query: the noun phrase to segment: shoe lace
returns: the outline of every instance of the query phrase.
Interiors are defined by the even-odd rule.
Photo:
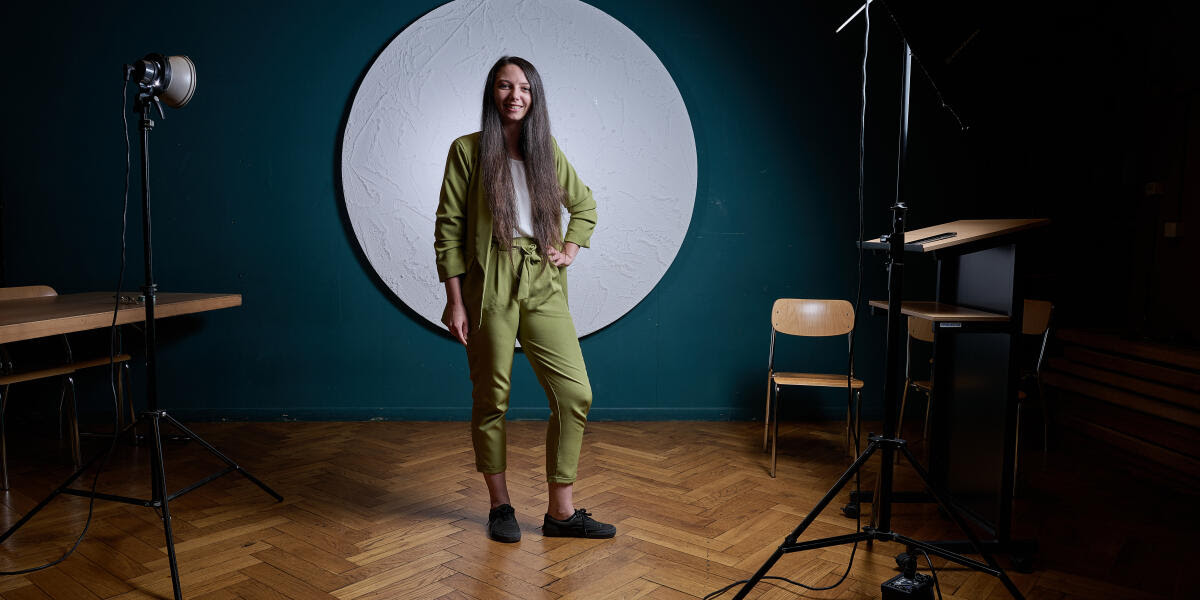
[[[592,513],[588,512],[585,509],[581,508],[576,510],[576,514],[581,516],[582,525],[585,530],[598,522],[591,518]]]

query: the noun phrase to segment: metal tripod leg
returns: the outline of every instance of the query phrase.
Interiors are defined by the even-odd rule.
[[[877,449],[880,445],[878,440],[873,440],[870,444],[842,475],[833,486],[801,522],[736,595],[733,600],[743,600],[756,584],[762,579],[783,554],[789,551],[787,548],[796,544],[796,539],[805,531],[828,504],[840,493],[843,488]],[[862,534],[854,534],[842,537],[849,541],[856,541]],[[847,541],[840,540],[827,545],[838,545]]]
[[[911,453],[902,439],[883,439],[875,436],[867,448],[843,474],[796,528],[739,591],[734,600],[743,600],[782,556],[787,553],[850,543],[876,540],[898,542],[924,549],[930,553],[964,566],[998,577],[1015,600],[1024,600],[1023,595],[990,554],[983,552],[982,546],[954,505],[949,502],[946,495],[931,483],[928,474]],[[830,537],[797,544],[797,539],[837,495],[877,449],[882,449],[884,471],[893,467],[891,452],[899,450],[911,464],[934,497],[969,539],[975,551],[985,559],[986,564],[976,561],[926,542],[915,540],[888,530],[878,530],[870,526],[854,534]],[[884,526],[888,527],[888,519],[883,519]],[[884,498],[883,503],[889,502],[891,498]],[[884,511],[891,510],[885,506]]]
[[[166,420],[174,427],[179,430],[191,439],[201,445],[212,454],[228,465],[231,469],[236,471],[270,495],[278,501],[283,501],[283,497],[271,488],[248,472],[209,443],[186,427],[181,423],[163,411],[160,416]],[[174,494],[177,496],[192,488]]]
[[[105,453],[99,453],[78,469],[71,475],[57,488],[53,491],[0,536],[0,544],[5,541],[41,510],[60,494],[64,493],[76,480],[94,465],[96,461],[102,457]],[[125,429],[129,429],[134,426],[131,424]]]
[[[177,560],[174,546],[171,519],[166,491],[166,482],[161,439],[160,415],[165,417],[165,413],[149,413],[153,435],[155,453],[152,457],[152,487],[154,491],[153,501],[161,507],[161,511],[174,595],[175,600],[182,600],[182,595],[179,577]]]
[[[976,553],[980,554],[984,559],[989,567],[997,571],[996,575],[1014,598],[1022,599],[1022,595],[1015,585],[995,560],[990,553],[984,552],[982,544],[953,504],[949,500],[947,495],[938,487],[934,485],[928,473],[919,463],[906,446],[901,446],[900,450],[942,508],[951,518],[959,528],[967,537]],[[960,562],[949,555],[962,558],[943,549],[936,552],[931,552],[949,560]]]
[[[154,452],[151,457],[151,482],[152,497],[148,500],[108,494],[69,487],[108,452],[99,452],[71,475],[56,489],[0,536],[0,544],[5,541],[60,494],[72,495],[121,502],[145,507],[160,508],[167,548],[175,600],[182,600],[177,558],[175,553],[171,518],[169,510],[169,501],[193,490],[229,472],[237,471],[277,500],[282,501],[283,497],[250,474],[210,444],[192,432],[172,417],[160,410],[152,410],[143,413],[140,419],[125,426],[117,435],[123,437],[144,421],[148,421],[150,426]],[[228,465],[225,470],[194,483],[172,494],[168,494],[163,456],[161,423],[164,419]]]

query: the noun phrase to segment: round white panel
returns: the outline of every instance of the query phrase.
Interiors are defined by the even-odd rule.
[[[454,138],[479,130],[481,100],[489,67],[503,54],[524,57],[537,67],[545,85],[553,132],[563,152],[596,197],[599,221],[589,249],[584,249],[568,271],[571,310],[580,336],[602,329],[630,310],[652,290],[671,264],[685,236],[693,210],[697,177],[695,141],[685,105],[670,75],[651,50],[634,33],[604,12],[577,0],[456,0],[427,13],[400,33],[375,60],[355,96],[345,131],[341,167],[346,208],[360,245],[379,276],[406,305],[439,327],[445,296],[434,265],[433,225],[447,153]]]

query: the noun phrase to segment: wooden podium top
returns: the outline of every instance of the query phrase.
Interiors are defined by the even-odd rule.
[[[989,220],[960,220],[906,232],[904,250],[914,252],[930,252],[1010,234],[1046,225],[1050,222],[1049,219],[993,219]],[[863,249],[884,250],[888,249],[888,244],[883,242],[878,238],[863,242]]]
[[[1010,319],[1006,315],[930,301],[904,301],[901,305],[901,314],[935,322],[1006,322]],[[877,309],[888,310],[888,303],[884,300],[870,300],[869,305]]]
[[[0,343],[4,343],[40,337],[107,327],[112,323],[115,300],[113,292],[90,292],[4,301],[0,305]],[[168,292],[156,294],[156,319],[239,306],[242,302],[241,294],[179,293]],[[117,324],[124,324],[146,320],[145,304],[122,302],[117,315]]]

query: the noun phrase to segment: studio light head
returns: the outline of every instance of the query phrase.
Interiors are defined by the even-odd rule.
[[[189,102],[196,88],[196,68],[188,56],[169,56],[155,53],[150,54],[130,65],[124,66],[127,79],[134,81],[139,87],[139,102],[149,102],[160,99],[172,108],[181,108]]]

